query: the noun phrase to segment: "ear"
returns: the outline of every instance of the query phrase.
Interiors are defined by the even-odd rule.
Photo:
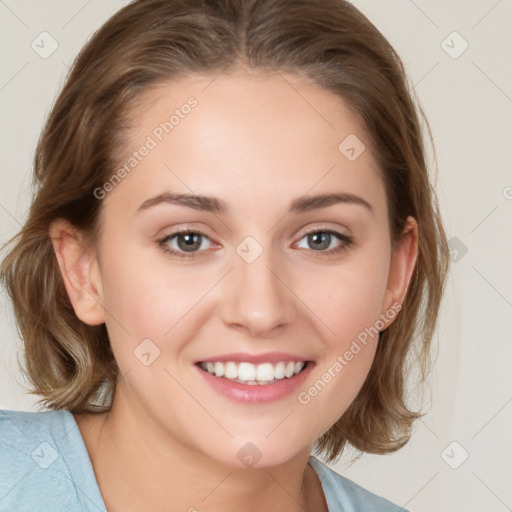
[[[49,233],[67,292],[77,317],[85,323],[91,325],[99,325],[105,322],[103,304],[103,298],[100,273],[95,248],[85,240],[84,235],[68,222],[62,219],[56,219],[50,226]]]
[[[408,217],[400,238],[397,242],[391,257],[388,280],[381,311],[381,318],[386,318],[386,329],[392,322],[392,320],[387,320],[388,316],[386,313],[392,308],[396,310],[396,304],[402,305],[415,267],[418,251],[418,226],[416,221],[413,217]],[[395,314],[390,318],[395,318]]]

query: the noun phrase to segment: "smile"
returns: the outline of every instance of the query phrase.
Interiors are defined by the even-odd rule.
[[[199,363],[200,368],[212,375],[238,383],[248,385],[266,385],[273,384],[282,380],[291,378],[303,371],[306,365],[306,361],[293,362],[295,361],[282,361],[275,363],[267,362],[260,364],[255,364],[248,362],[239,362],[229,361],[225,362],[215,361]]]

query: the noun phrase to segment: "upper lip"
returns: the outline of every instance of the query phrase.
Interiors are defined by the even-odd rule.
[[[306,358],[287,353],[279,352],[273,352],[271,353],[256,354],[242,353],[234,353],[215,356],[210,357],[196,361],[196,363],[205,362],[248,362],[254,364],[260,364],[268,362],[273,363],[294,361],[292,362],[298,362],[309,361]]]

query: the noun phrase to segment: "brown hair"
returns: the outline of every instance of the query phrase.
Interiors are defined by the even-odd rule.
[[[143,91],[188,74],[220,74],[243,66],[258,70],[296,73],[343,98],[361,116],[386,186],[391,237],[394,242],[399,238],[409,215],[419,222],[419,256],[403,307],[395,322],[381,334],[375,359],[369,374],[355,401],[333,427],[318,440],[317,448],[333,461],[348,443],[362,452],[385,453],[398,449],[410,438],[411,424],[421,415],[407,408],[406,394],[409,357],[417,340],[417,353],[423,378],[428,370],[430,347],[447,271],[447,245],[435,198],[428,176],[419,117],[420,110],[411,98],[403,65],[392,47],[367,18],[345,0],[136,0],[117,12],[89,41],[78,56],[50,114],[36,150],[34,176],[36,190],[29,216],[1,267],[1,278],[11,297],[21,336],[25,344],[25,372],[46,406],[77,411],[107,409],[118,373],[105,326],[89,326],[77,319],[63,284],[49,236],[49,224],[57,218],[65,218],[84,233],[95,234],[101,203],[92,192],[114,174],[115,156],[129,130],[129,115]]]

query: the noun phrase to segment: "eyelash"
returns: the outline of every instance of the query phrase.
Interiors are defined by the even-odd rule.
[[[321,251],[309,250],[313,253],[317,253],[314,257],[325,257],[334,256],[352,247],[353,243],[353,238],[349,236],[333,230],[325,229],[314,229],[303,234],[299,241],[310,235],[321,233],[328,234],[336,238],[341,242],[333,249],[325,250]],[[168,242],[181,234],[197,235],[203,237],[211,242],[210,238],[205,234],[200,231],[188,229],[177,231],[158,240],[157,241],[158,245],[163,249],[164,253],[169,254],[173,257],[182,258],[193,258],[198,256],[198,254],[205,251],[194,251],[189,253],[172,249],[167,244]]]
[[[188,229],[184,229],[175,232],[162,238],[157,241],[158,245],[163,249],[164,253],[169,254],[173,257],[182,258],[190,258],[197,257],[197,253],[204,251],[200,251],[188,253],[172,249],[166,244],[171,240],[181,234],[197,235],[210,240],[209,237],[200,231]]]

